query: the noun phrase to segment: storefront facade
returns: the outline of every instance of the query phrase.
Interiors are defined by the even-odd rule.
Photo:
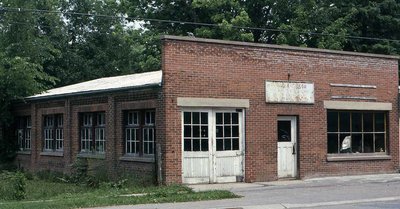
[[[398,57],[282,46],[245,43],[184,37],[164,36],[163,41],[163,108],[164,134],[158,139],[163,142],[164,154],[163,169],[166,182],[203,183],[216,183],[230,181],[269,181],[281,178],[303,178],[323,176],[394,172],[399,168],[398,141]]]
[[[164,183],[206,183],[270,181],[282,178],[291,179],[324,176],[396,172],[399,167],[398,76],[398,57],[239,42],[171,36],[162,36],[162,71],[157,72],[157,79],[147,84],[132,85],[149,74],[138,74],[137,80],[132,80],[123,88],[111,90],[106,88],[98,91],[81,91],[70,92],[56,91],[56,96],[37,95],[27,104],[15,105],[15,114],[21,121],[18,140],[24,141],[17,159],[20,165],[32,170],[53,169],[68,172],[75,158],[90,158],[103,162],[111,174],[123,171],[156,176],[158,181]]]

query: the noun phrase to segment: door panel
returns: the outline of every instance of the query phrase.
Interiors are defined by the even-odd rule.
[[[278,134],[278,143],[277,159],[278,169],[278,178],[284,178],[288,177],[291,178],[296,177],[297,173],[297,153],[296,149],[297,135],[297,124],[296,117],[288,116],[282,116],[278,118],[277,128]]]
[[[212,128],[209,124],[211,115],[208,110],[199,110],[197,111],[187,111],[183,112],[182,121],[183,126],[182,129],[182,137],[183,135],[182,148],[183,157],[182,162],[182,171],[183,183],[209,183],[211,174],[210,169],[211,156],[210,147],[212,147],[211,138],[209,134]]]

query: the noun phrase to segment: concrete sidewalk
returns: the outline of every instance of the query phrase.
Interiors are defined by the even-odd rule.
[[[241,198],[193,202],[153,204],[131,205],[103,207],[105,209],[113,208],[114,209],[276,209],[299,208],[340,209],[379,209],[383,208],[390,209],[400,209],[400,174],[395,174],[387,174],[333,177],[317,178],[302,180],[247,183],[207,184],[199,185],[190,185],[195,191],[214,190],[228,190],[243,197]]]
[[[301,180],[282,180],[266,182],[242,183],[244,182],[232,183],[210,184],[203,184],[187,185],[195,191],[220,190],[227,190],[235,192],[236,191],[259,188],[268,186],[269,187],[273,187],[304,186],[316,186],[336,184],[350,184],[368,182],[382,183],[386,182],[395,181],[400,181],[400,173],[395,173],[391,174],[382,174],[364,175],[342,176],[325,177],[317,178],[313,178]]]

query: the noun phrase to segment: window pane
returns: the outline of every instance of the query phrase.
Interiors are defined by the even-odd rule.
[[[231,140],[229,137],[228,139],[224,139],[224,150],[232,150],[231,145]]]
[[[224,129],[224,137],[230,137],[231,135],[231,127],[229,126],[225,126]]]
[[[201,113],[201,124],[208,124],[208,113],[203,113],[205,112]]]
[[[373,113],[364,113],[363,116],[364,130],[362,131],[367,132],[372,132],[373,130]]]
[[[340,124],[339,122],[340,132],[350,132],[350,113],[348,112],[341,112],[340,111],[339,116]]]
[[[338,153],[338,134],[328,134],[328,153]]]
[[[232,113],[232,124],[239,124],[238,121],[239,116],[238,115],[240,114],[236,113]]]
[[[191,124],[191,113],[189,112],[184,112],[184,124]]]
[[[328,116],[327,120],[328,126],[328,132],[338,132],[338,113],[336,112],[328,112]]]
[[[362,114],[360,113],[352,113],[352,132],[361,132],[362,130]]]
[[[375,132],[383,132],[385,131],[384,126],[385,125],[384,118],[384,114],[382,113],[375,113]]]
[[[362,153],[362,134],[353,134],[351,137],[351,142],[352,152],[355,153]]]
[[[216,145],[216,150],[218,151],[222,151],[223,149],[223,139],[217,139],[216,142],[217,142]]]
[[[189,125],[185,125],[184,128],[184,137],[191,137],[191,126]]]
[[[223,124],[223,117],[222,113],[216,113],[216,124]]]
[[[201,137],[208,137],[208,126],[201,126]]]
[[[239,126],[232,126],[232,137],[239,137]]]
[[[192,129],[193,127],[193,137],[200,137],[200,126],[196,125],[193,125]]]
[[[237,138],[233,138],[232,141],[232,149],[235,150],[239,150],[239,139]]]
[[[189,139],[184,139],[184,151],[192,151],[191,148],[191,140]]]
[[[343,153],[350,153],[351,151],[351,136],[348,134],[340,134],[340,152]]]
[[[223,137],[223,126],[216,126],[216,136],[219,137]]]
[[[375,152],[385,152],[385,141],[384,141],[385,139],[384,134],[375,134]]]
[[[364,134],[364,153],[369,153],[374,152],[373,147],[374,146],[373,139],[373,134]]]
[[[291,121],[278,121],[278,141],[280,142],[291,141]]]
[[[198,112],[193,112],[192,115],[193,119],[192,117],[193,120],[192,123],[195,124],[199,124],[200,122],[200,113]]]
[[[200,140],[198,139],[194,139],[192,140],[193,146],[193,151],[200,151]]]
[[[201,142],[201,151],[208,151],[208,139],[202,139]]]
[[[224,113],[224,123],[226,124],[230,124],[231,122],[231,114],[229,113]]]

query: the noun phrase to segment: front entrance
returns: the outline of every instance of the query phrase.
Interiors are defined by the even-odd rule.
[[[193,110],[186,110],[182,112],[182,132],[183,136],[182,147],[183,159],[182,163],[183,183],[211,183],[232,182],[243,181],[243,175],[243,110],[227,109],[228,110],[215,109],[205,109],[203,110],[195,109]]]
[[[294,116],[279,116],[277,124],[278,130],[278,149],[277,156],[278,163],[277,161],[278,167],[278,178],[295,178],[297,175],[297,143],[297,118]]]

